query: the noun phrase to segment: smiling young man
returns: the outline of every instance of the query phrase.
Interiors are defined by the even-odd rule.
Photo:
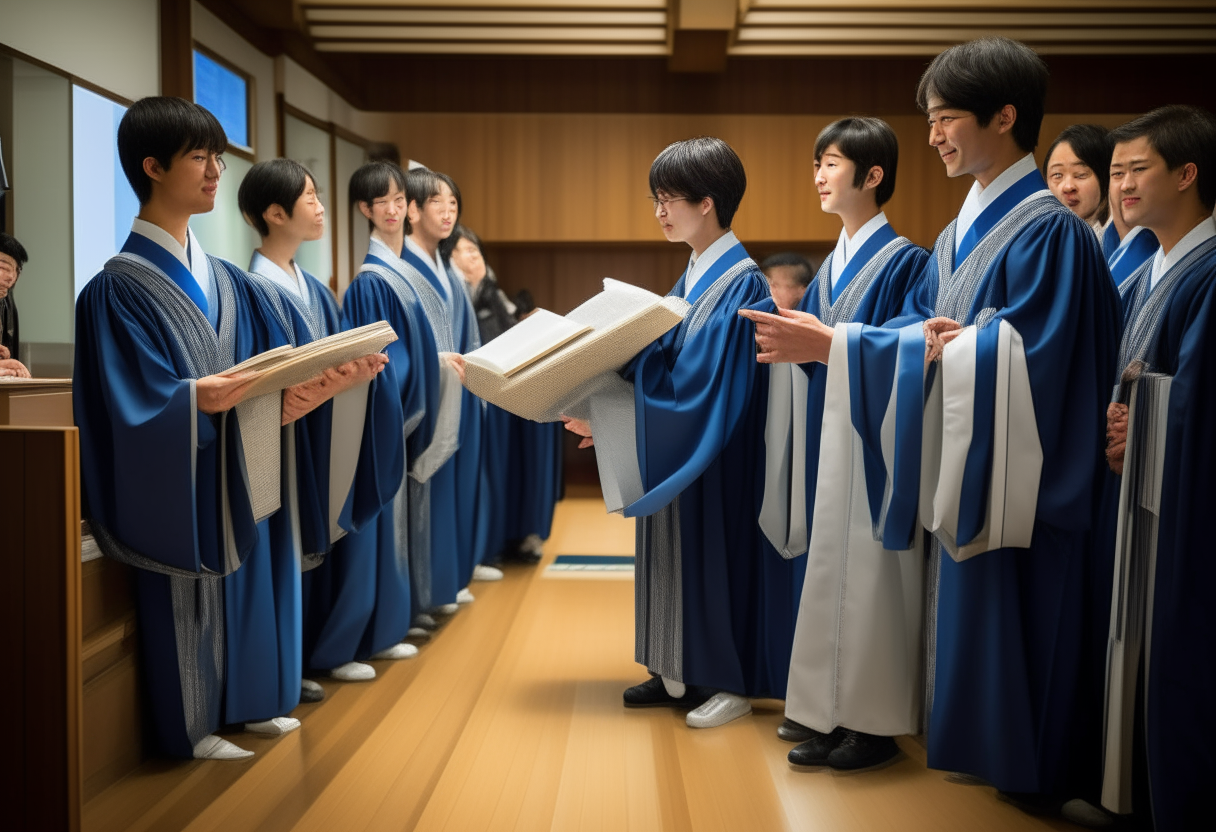
[[[291,344],[294,328],[303,325],[263,283],[230,264],[206,255],[189,228],[190,216],[212,210],[224,165],[219,155],[228,145],[221,125],[206,109],[178,98],[142,98],[128,110],[119,126],[117,153],[141,206],[124,247],[83,289],[77,301],[73,406],[80,433],[83,510],[104,553],[134,566],[144,677],[155,742],[166,755],[233,760],[251,755],[213,733],[221,724],[244,722],[248,730],[277,735],[300,725],[284,715],[300,700],[299,632],[276,626],[274,611],[246,602],[273,581],[274,564],[296,564],[291,535],[275,534],[270,519],[255,517],[238,423],[253,412],[237,410],[250,380],[225,373],[237,363],[269,348]],[[332,396],[374,377],[384,365],[383,356],[368,356],[283,392],[280,419],[288,427],[287,446],[315,435],[297,421]],[[308,479],[292,479],[289,450],[281,481],[284,494],[313,487]],[[289,498],[282,511],[296,510]]]
[[[825,392],[842,384],[823,364],[778,364],[771,369],[767,438],[768,474],[761,523],[773,544],[788,557],[808,550],[792,654],[782,738],[801,743],[788,754],[794,766],[855,770],[880,766],[899,754],[893,736],[918,733],[920,720],[922,536],[914,533],[894,551],[873,538],[864,467],[855,464],[853,426],[839,409],[825,412]],[[881,208],[894,194],[899,149],[897,137],[887,123],[877,118],[848,118],[830,124],[818,137],[814,148],[815,185],[822,211],[840,217],[843,227],[836,247],[797,309],[829,326],[856,324],[883,325],[900,315],[907,295],[926,264],[927,252],[895,234]],[[837,395],[831,401],[848,405],[848,398]],[[814,516],[833,518],[815,525]]]
[[[929,115],[929,138],[951,177],[968,176],[975,180],[957,219],[942,233],[905,311],[926,321],[896,329],[828,327],[813,319],[757,324],[760,359],[839,362],[865,384],[848,389],[856,428],[868,455],[869,501],[876,534],[906,543],[918,506],[933,538],[926,583],[928,765],[981,778],[1009,795],[1037,805],[1073,795],[1095,773],[1103,655],[1094,647],[1105,598],[1087,545],[1096,470],[1092,459],[1102,449],[1105,409],[1118,338],[1118,300],[1092,230],[1050,194],[1031,154],[1038,140],[1047,82],[1047,67],[1027,46],[1004,38],[987,38],[952,47],[936,57],[919,82],[918,105]],[[943,360],[925,401],[925,355]]]
[[[1187,830],[1210,825],[1209,787],[1216,773],[1211,752],[1216,736],[1210,703],[1216,698],[1216,623],[1206,589],[1216,577],[1210,554],[1210,512],[1216,485],[1212,473],[1216,452],[1210,429],[1216,349],[1216,238],[1216,116],[1197,107],[1171,106],[1158,109],[1115,129],[1111,176],[1126,221],[1155,233],[1162,247],[1121,285],[1124,327],[1108,418],[1107,460],[1115,473],[1107,479],[1098,535],[1108,562],[1118,563],[1109,641],[1126,671],[1108,678],[1106,765],[1102,804],[1116,812],[1134,811],[1158,830]],[[1136,362],[1146,362],[1143,371],[1173,376],[1169,387],[1156,403],[1141,390],[1135,434],[1128,442],[1130,380],[1118,378]],[[1164,427],[1165,446],[1159,474],[1133,470],[1131,482],[1124,482],[1124,462],[1154,451],[1149,436]],[[1120,491],[1139,494],[1146,481],[1159,493],[1156,519],[1120,505]],[[1135,539],[1114,551],[1117,526],[1137,529]],[[1146,760],[1147,789],[1133,775]],[[1144,737],[1143,750],[1132,739],[1137,734]]]
[[[742,162],[726,143],[717,138],[697,138],[668,145],[652,164],[649,179],[656,217],[666,239],[692,248],[689,265],[670,293],[692,304],[682,323],[642,351],[607,388],[589,399],[590,422],[568,418],[567,428],[594,441],[601,473],[616,482],[604,493],[621,493],[624,515],[637,517],[635,657],[653,676],[623,693],[625,706],[696,707],[685,717],[690,728],[716,727],[751,712],[749,697],[784,698],[796,601],[793,565],[773,552],[756,525],[763,482],[763,435],[768,373],[755,364],[752,327],[737,312],[770,296],[765,279],[730,227],[747,185]]]

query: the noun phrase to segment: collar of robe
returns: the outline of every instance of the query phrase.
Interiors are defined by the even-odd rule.
[[[1040,191],[1046,190],[1046,184],[1040,172],[1035,169],[1014,183],[993,201],[975,220],[962,239],[953,260],[954,271],[963,263],[976,246],[1003,217],[1024,200]]]
[[[830,296],[833,303],[838,299],[848,284],[865,265],[883,248],[897,237],[890,223],[887,223],[875,230],[848,262],[835,284],[831,289]],[[828,262],[832,261],[829,256]]]
[[[132,231],[120,251],[141,257],[155,266],[161,271],[190,298],[207,317],[214,328],[216,321],[208,303],[205,292],[195,279],[192,273],[179,259],[159,245],[140,234]]]
[[[433,262],[429,263],[412,251],[407,243],[402,247],[401,259],[407,262],[411,265],[430,282],[443,298],[448,298],[448,291],[442,276],[437,273]]]
[[[1146,262],[1150,260],[1159,247],[1159,243],[1153,232],[1146,228],[1141,228],[1132,239],[1127,240],[1114,251],[1109,260],[1109,268],[1117,286],[1120,286]]]
[[[738,243],[722,254],[701,276],[685,299],[691,306],[705,293],[707,289],[729,270],[740,262],[750,258],[742,243]],[[691,263],[668,295],[679,297],[684,297],[684,286],[691,267]]]

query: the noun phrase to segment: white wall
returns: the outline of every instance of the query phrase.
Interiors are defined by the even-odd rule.
[[[253,80],[255,157],[259,161],[276,158],[277,144],[275,66],[274,59],[255,48],[213,14],[196,2],[192,2],[192,23],[194,40],[208,48],[251,76]]]
[[[154,0],[0,0],[0,43],[130,99],[159,94],[160,88],[159,33],[159,3]]]

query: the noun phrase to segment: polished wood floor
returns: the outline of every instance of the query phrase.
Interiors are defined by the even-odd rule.
[[[991,788],[956,785],[926,768],[924,748],[913,738],[899,740],[907,758],[881,771],[851,776],[793,772],[784,760],[790,746],[775,738],[782,703],[758,702],[754,715],[714,730],[690,730],[679,713],[658,709],[627,712],[619,703],[622,689],[645,678],[633,659],[632,583],[630,579],[549,577],[542,567],[510,567],[502,583],[472,585],[477,600],[447,622],[416,659],[376,665],[380,677],[369,683],[325,683],[326,700],[297,709],[303,728],[278,740],[230,737],[257,754],[248,762],[151,762],[85,805],[84,832],[158,830],[245,832],[399,830],[604,832],[773,832],[777,830],[989,832],[1075,829],[1070,824],[1033,818],[995,799]],[[606,515],[600,499],[571,498],[560,505],[544,563],[558,554],[632,554],[633,522]]]

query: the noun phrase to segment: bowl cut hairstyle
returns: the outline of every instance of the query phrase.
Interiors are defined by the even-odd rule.
[[[406,184],[404,188],[408,202],[416,202],[420,208],[432,197],[439,195],[441,190],[441,184],[446,184],[456,199],[457,205],[457,219],[454,228],[459,226],[459,221],[462,210],[462,199],[460,191],[453,179],[446,174],[434,171],[424,167],[415,167],[406,173]],[[412,226],[407,216],[404,221],[406,234],[412,233]],[[449,257],[451,249],[447,249]]]
[[[350,204],[366,203],[370,207],[376,199],[387,196],[394,182],[403,195],[406,191],[406,176],[399,166],[391,162],[380,160],[369,162],[361,166],[352,174],[348,187],[348,195]],[[369,228],[374,228],[374,223],[369,219]]]
[[[671,144],[663,150],[653,162],[649,174],[649,185],[652,197],[656,198],[660,192],[697,203],[706,197],[712,198],[719,227],[725,229],[729,228],[746,189],[746,176],[742,162],[730,146],[719,138],[700,137]]]
[[[21,243],[14,237],[4,232],[0,232],[0,253],[11,257],[16,263],[16,269],[19,275],[28,260],[28,253]]]
[[[270,235],[269,227],[263,215],[273,205],[280,205],[290,219],[295,205],[311,180],[316,188],[316,179],[305,166],[294,160],[281,158],[257,163],[247,173],[238,190],[238,208],[263,239]]]
[[[1112,145],[1128,142],[1143,137],[1163,159],[1170,170],[1176,170],[1189,162],[1197,166],[1196,189],[1202,204],[1209,213],[1216,207],[1216,116],[1201,107],[1185,105],[1172,105],[1153,110],[1113,130],[1110,135]]]
[[[764,260],[760,266],[761,271],[767,275],[770,269],[779,267],[794,268],[794,277],[796,282],[803,287],[808,287],[814,276],[814,270],[809,260],[804,256],[794,252],[782,252],[770,256]]]
[[[133,104],[124,115],[118,128],[117,141],[119,160],[125,175],[142,207],[152,196],[152,179],[142,170],[145,158],[154,158],[165,171],[170,168],[175,156],[184,152],[202,150],[219,155],[227,149],[228,143],[225,131],[216,117],[200,105],[177,97],[158,96],[143,98]]]
[[[890,200],[894,193],[897,170],[899,149],[897,136],[889,125],[881,119],[869,117],[849,117],[829,124],[818,136],[814,150],[814,161],[819,162],[829,146],[835,145],[842,155],[855,164],[853,188],[861,188],[873,166],[883,169],[883,178],[875,190],[876,203],[880,207]]]
[[[1053,142],[1045,155],[1041,170],[1045,178],[1048,176],[1048,167],[1053,153],[1061,144],[1067,144],[1073,152],[1096,176],[1100,185],[1102,196],[1097,219],[1104,223],[1109,216],[1109,203],[1108,199],[1110,164],[1114,146],[1107,128],[1093,124],[1077,124],[1065,128]]]
[[[1013,105],[1017,113],[1012,133],[1017,146],[1026,153],[1032,152],[1037,145],[1044,112],[1049,71],[1043,60],[1025,44],[1003,37],[989,37],[953,46],[936,56],[920,79],[917,91],[917,105],[922,112],[928,113],[930,99],[936,97],[948,108],[964,110],[975,115],[979,126],[984,129],[1005,105]]]

